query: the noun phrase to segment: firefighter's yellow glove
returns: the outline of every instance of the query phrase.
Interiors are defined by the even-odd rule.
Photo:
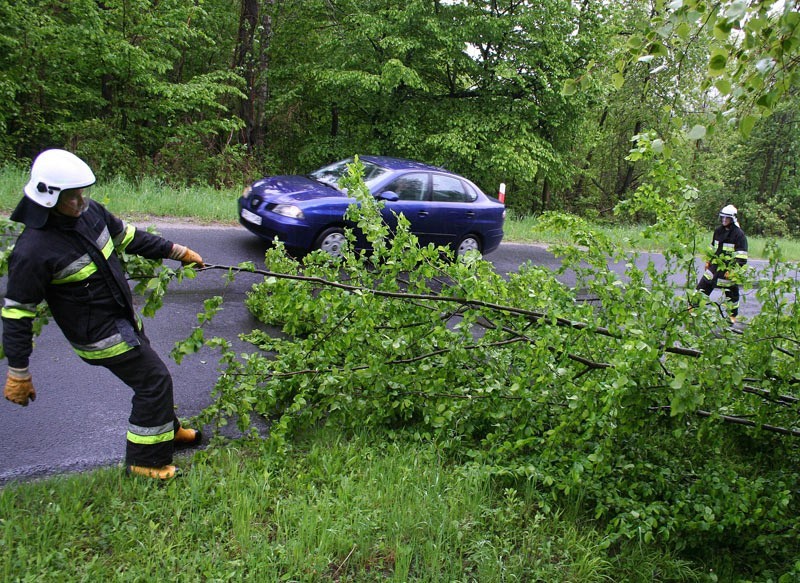
[[[6,399],[22,406],[27,406],[30,401],[34,401],[36,397],[36,392],[32,383],[32,377],[27,368],[22,369],[9,367],[6,384],[4,390],[4,395]]]
[[[205,267],[202,257],[196,252],[184,246],[178,244],[174,244],[168,258],[180,261],[185,266],[191,264],[195,264],[199,268]]]

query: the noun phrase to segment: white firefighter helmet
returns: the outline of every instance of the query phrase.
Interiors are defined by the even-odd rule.
[[[81,159],[70,152],[59,149],[49,149],[39,154],[34,161],[31,168],[30,179],[24,188],[25,195],[37,204],[50,209],[55,206],[61,191],[87,187],[95,183],[96,179],[90,167]]]
[[[735,221],[737,217],[737,208],[730,204],[725,206],[720,210],[719,217],[723,218],[724,217],[730,218]]]

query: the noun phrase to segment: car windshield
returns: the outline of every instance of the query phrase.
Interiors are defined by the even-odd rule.
[[[347,174],[347,165],[353,162],[352,157],[321,168],[311,173],[309,176],[316,180],[334,187],[338,187],[339,180]],[[381,167],[373,163],[362,160],[364,168],[364,180],[368,187],[374,181],[387,172],[387,169]]]

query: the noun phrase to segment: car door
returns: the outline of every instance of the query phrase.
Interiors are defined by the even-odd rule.
[[[430,224],[433,218],[430,208],[429,194],[430,184],[430,174],[426,172],[408,172],[397,177],[380,190],[384,192],[393,192],[400,198],[395,201],[386,201],[382,212],[384,220],[392,231],[397,228],[397,215],[403,214],[409,221],[411,230],[419,239],[422,246],[432,241]]]
[[[433,244],[444,246],[455,246],[465,234],[473,232],[476,218],[476,193],[457,176],[434,172],[409,172],[394,179],[381,191],[392,191],[398,195],[399,200],[386,202],[384,210],[384,219],[392,229],[396,228],[396,218],[393,213],[404,214],[410,223],[412,232],[417,236],[421,245]]]
[[[476,212],[475,201],[478,195],[458,177],[453,175],[433,173],[431,177],[431,197],[428,227],[430,239],[438,245],[456,245],[463,236],[473,231],[476,218]]]

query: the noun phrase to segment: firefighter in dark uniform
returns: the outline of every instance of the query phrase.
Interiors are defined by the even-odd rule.
[[[4,393],[6,399],[23,406],[37,397],[28,366],[33,337],[32,328],[38,305],[45,300],[59,327],[78,355],[89,364],[104,366],[135,391],[127,433],[126,456],[126,473],[164,480],[180,473],[172,463],[174,445],[198,445],[201,439],[200,431],[181,427],[174,410],[172,378],[166,366],[153,349],[134,310],[131,294],[118,254],[123,252],[151,259],[167,258],[203,267],[202,258],[192,250],[126,224],[87,196],[84,189],[95,183],[95,175],[84,161],[66,150],[45,150],[35,159],[23,197],[10,218],[25,225],[10,256],[6,298],[2,308],[3,346],[9,365]]]
[[[731,323],[735,323],[738,316],[740,294],[738,285],[735,280],[736,276],[736,269],[746,264],[748,259],[748,248],[747,239],[737,220],[737,209],[732,205],[727,205],[718,213],[722,223],[714,232],[709,252],[709,258],[705,265],[705,270],[697,284],[696,289],[709,296],[717,286],[723,290],[727,299],[730,303],[729,316]]]

